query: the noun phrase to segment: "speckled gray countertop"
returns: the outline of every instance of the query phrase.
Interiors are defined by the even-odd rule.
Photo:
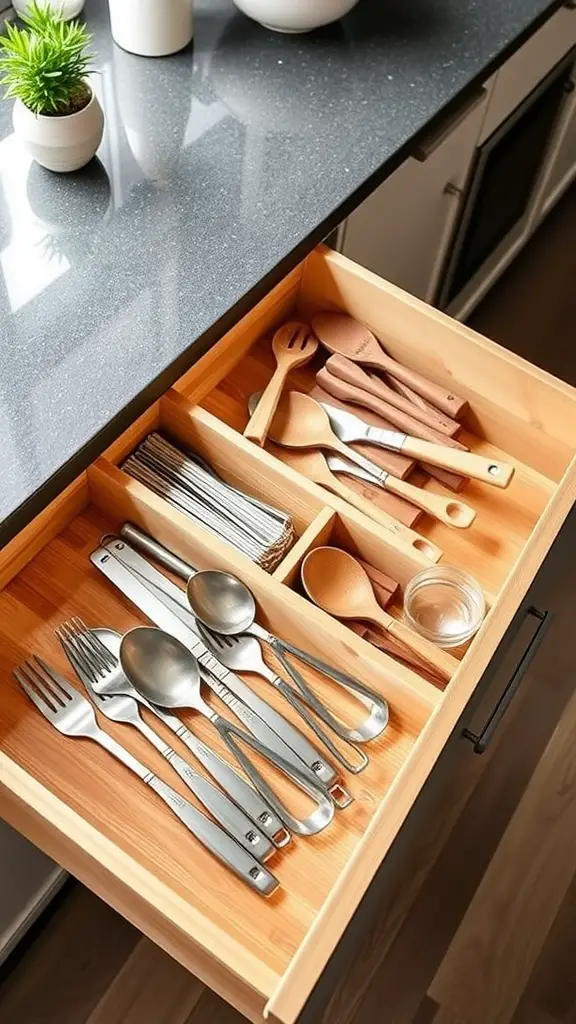
[[[288,37],[265,31],[239,13],[230,0],[196,0],[196,37],[193,49],[163,60],[147,60],[124,53],[111,42],[106,0],[87,0],[85,15],[94,34],[100,72],[95,83],[106,113],[106,132],[97,163],[73,176],[58,177],[30,162],[11,131],[11,103],[0,101],[0,544],[14,534],[180,374],[272,284],[284,274],[399,162],[416,136],[559,4],[538,0],[363,0],[341,23],[309,36]]]

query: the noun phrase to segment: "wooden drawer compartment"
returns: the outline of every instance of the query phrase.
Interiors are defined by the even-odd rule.
[[[0,703],[0,815],[53,856],[253,1021],[268,1019],[293,1024],[299,1014],[502,637],[575,498],[576,392],[339,256],[322,249],[314,253],[187,373],[185,377],[0,555],[0,650],[2,699]],[[259,900],[218,867],[130,775],[94,745],[67,740],[52,730],[20,694],[11,678],[11,668],[34,650],[63,670],[67,667],[53,636],[53,625],[74,614],[124,630],[141,620],[87,561],[102,534],[114,530],[128,518],[201,568],[208,565],[235,570],[254,591],[265,623],[293,641],[357,674],[386,694],[393,714],[389,731],[369,749],[370,767],[348,782],[356,801],[320,838],[299,841],[270,865],[284,887],[270,902]],[[491,601],[490,613],[444,692],[395,662],[306,601],[298,591],[298,565],[309,547],[331,539],[364,553],[403,584],[428,560],[424,553],[401,551],[389,536],[340,499],[332,497],[241,437],[245,394],[266,380],[271,367],[260,359],[259,339],[296,311],[305,316],[317,308],[346,309],[384,338],[393,355],[470,398],[470,447],[504,452],[518,464],[511,490],[503,493],[474,484],[463,493],[479,511],[471,531],[452,531],[421,518],[417,529],[445,549],[445,561],[463,566],[480,579]],[[271,576],[215,539],[122,472],[118,465],[143,435],[159,426],[208,457],[227,479],[290,510],[296,522],[298,542]],[[107,723],[106,727],[173,784],[178,785],[137,735]],[[204,723],[191,718],[197,735],[214,740]],[[311,379],[303,373],[298,385],[307,388]]]

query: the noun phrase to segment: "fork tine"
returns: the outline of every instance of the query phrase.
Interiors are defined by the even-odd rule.
[[[98,647],[92,643],[92,635],[83,621],[77,617],[65,624],[68,630],[70,637],[76,645],[79,656],[81,656],[83,661],[87,660],[92,670],[97,673],[105,673],[109,667],[107,658],[104,657]]]
[[[23,672],[23,665],[22,667],[13,669],[13,675],[21,688],[30,700],[45,717],[52,718],[56,713],[56,707],[39,694],[28,681]]]
[[[63,697],[53,691],[51,687],[46,681],[36,666],[30,660],[26,660],[19,668],[20,672],[24,675],[29,685],[33,686],[35,689],[54,710],[55,712],[64,705],[64,701]]]
[[[78,691],[69,683],[67,679],[58,673],[46,662],[39,655],[34,655],[34,660],[41,669],[44,674],[43,679],[45,685],[55,693],[62,703],[66,703],[78,696]]]
[[[95,655],[99,656],[102,660],[106,670],[117,667],[119,663],[118,659],[106,646],[101,639],[90,630],[86,630],[83,635],[86,641],[90,646]]]
[[[96,683],[101,675],[105,674],[107,670],[102,664],[95,660],[82,635],[79,635],[70,623],[65,623],[55,631],[69,659],[74,655],[75,659],[75,666],[80,665],[83,671],[89,678],[91,682]]]

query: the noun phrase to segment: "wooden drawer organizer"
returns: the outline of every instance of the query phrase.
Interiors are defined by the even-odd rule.
[[[295,1021],[501,639],[576,497],[576,391],[335,254],[318,249],[228,334],[0,555],[1,700],[0,705],[0,815],[39,845],[252,1020]],[[371,745],[369,770],[348,782],[356,801],[320,838],[297,842],[272,864],[283,889],[268,903],[253,895],[209,858],[139,783],[93,744],[68,741],[53,731],[19,693],[10,676],[13,665],[35,650],[64,671],[67,667],[53,636],[53,626],[76,613],[92,625],[109,624],[126,630],[140,619],[87,561],[102,534],[114,530],[128,518],[197,565],[236,570],[255,592],[265,622],[289,639],[341,665],[382,690],[391,704],[391,726],[381,741]],[[417,551],[400,550],[391,536],[339,499],[330,496],[242,438],[244,395],[265,381],[271,368],[260,339],[294,313],[306,316],[320,308],[346,309],[384,338],[391,353],[443,385],[451,384],[471,402],[467,440],[473,450],[504,455],[517,463],[516,477],[506,493],[473,483],[464,494],[478,510],[477,521],[469,531],[455,531],[422,519],[418,529],[445,549],[445,561],[465,567],[481,581],[490,598],[490,613],[443,693],[408,668],[403,668],[306,601],[297,590],[299,562],[310,546],[331,540],[357,551],[403,584],[429,560]],[[298,531],[298,542],[271,577],[197,527],[120,470],[117,465],[148,431],[160,426],[207,456],[226,479],[291,511]],[[134,735],[118,726],[116,735],[166,777],[165,764]],[[204,723],[193,720],[199,735],[209,737]],[[310,386],[305,374],[296,383]]]

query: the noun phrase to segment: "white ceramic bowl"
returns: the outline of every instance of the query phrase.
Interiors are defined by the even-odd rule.
[[[96,95],[92,91],[92,98],[86,107],[76,113],[63,117],[36,115],[19,100],[16,100],[13,111],[13,124],[16,134],[23,142],[31,156],[41,165],[55,172],[68,172],[77,170],[86,165],[96,153],[102,139],[104,124],[104,115]]]
[[[338,20],[350,11],[359,0],[235,0],[236,5],[247,15],[267,28],[284,33],[304,33]]]
[[[41,6],[47,6],[57,12],[61,12],[64,20],[69,20],[75,17],[80,13],[84,6],[85,0],[40,0]],[[25,13],[30,4],[30,0],[12,0],[12,4],[16,12],[20,15]]]

